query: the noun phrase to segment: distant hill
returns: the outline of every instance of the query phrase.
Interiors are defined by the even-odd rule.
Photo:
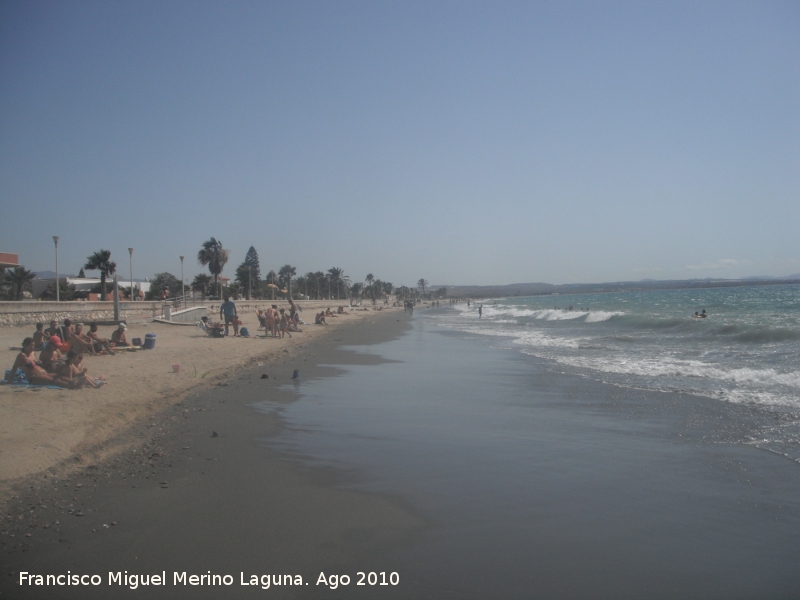
[[[750,277],[736,280],[722,279],[654,280],[649,279],[633,282],[612,282],[593,284],[570,284],[556,285],[544,283],[520,283],[497,286],[483,286],[432,285],[428,288],[432,290],[445,286],[449,297],[478,297],[523,296],[558,294],[596,293],[657,290],[755,286],[762,285],[784,285],[788,283],[800,283],[800,274],[784,277]]]
[[[793,280],[800,279],[800,272],[799,274],[795,274],[787,276],[782,277],[766,276],[751,276],[743,279],[749,281],[752,280],[762,281],[775,280]]]
[[[35,279],[54,279],[56,276],[56,272],[47,270],[48,271],[40,271],[35,273],[36,276]],[[69,277],[73,278],[77,276],[72,274],[58,273],[59,277]]]

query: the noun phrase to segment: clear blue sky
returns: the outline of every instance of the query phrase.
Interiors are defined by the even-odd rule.
[[[29,270],[54,270],[53,235],[59,235],[59,270],[76,273],[91,252],[109,248],[123,278],[128,274],[128,246],[134,247],[134,277],[180,271],[179,255],[186,255],[186,278],[202,271],[195,258],[202,242],[214,235],[232,254],[224,273],[230,276],[253,244],[265,271],[290,262],[301,273],[338,266],[357,282],[369,272],[398,286],[423,278],[438,284],[556,283],[800,273],[800,3],[796,2],[147,2],[3,1],[0,8],[0,251],[16,252]]]

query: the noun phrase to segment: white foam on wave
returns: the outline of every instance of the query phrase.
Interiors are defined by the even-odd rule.
[[[781,373],[773,369],[734,368],[728,369],[701,361],[682,359],[661,355],[650,357],[604,357],[600,359],[593,357],[559,357],[559,362],[582,368],[588,368],[610,373],[627,374],[655,377],[664,376],[703,378],[742,384],[777,385],[800,389],[800,371]]]
[[[586,321],[587,323],[602,322],[607,321],[611,319],[616,316],[623,316],[627,313],[619,311],[590,311],[587,316]]]
[[[616,316],[621,316],[627,313],[620,311],[572,311],[560,309],[532,309],[503,305],[483,305],[483,318],[495,319],[499,317],[525,318],[530,317],[537,320],[555,321],[584,319],[586,323],[594,323],[606,321]],[[463,313],[477,313],[478,307],[474,305],[467,307],[463,305],[456,305],[456,309]]]
[[[506,330],[493,328],[489,324],[485,325],[471,325],[460,323],[462,324],[451,324],[447,327],[466,333],[507,338],[512,338],[512,343],[526,346],[541,347],[578,348],[582,340],[581,338],[568,339],[552,336],[540,331],[520,331]],[[491,321],[492,325],[500,321]]]

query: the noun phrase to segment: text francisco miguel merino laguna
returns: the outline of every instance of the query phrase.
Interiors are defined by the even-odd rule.
[[[332,589],[353,584],[359,586],[395,586],[399,584],[399,574],[395,572],[388,573],[384,572],[357,572],[352,578],[347,574],[327,574],[320,572],[315,584],[326,586]],[[19,585],[24,586],[101,586],[104,581],[100,574],[73,574],[68,570],[66,574],[46,575],[23,572],[19,573]],[[126,571],[108,572],[107,586],[124,586],[134,589],[144,586],[165,586],[170,584],[165,571],[159,574],[131,574]],[[241,571],[238,584],[242,586],[259,586],[263,589],[268,589],[272,586],[296,586],[309,585],[311,581],[304,581],[301,575],[272,574],[264,575],[246,575]],[[234,576],[227,574],[213,574],[209,571],[205,574],[191,574],[176,571],[172,573],[172,586],[230,586],[235,584]]]

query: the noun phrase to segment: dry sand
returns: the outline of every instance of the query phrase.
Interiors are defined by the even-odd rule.
[[[105,376],[109,383],[99,389],[61,390],[0,386],[0,498],[6,497],[12,485],[29,476],[47,471],[58,472],[83,464],[93,463],[121,450],[135,441],[123,435],[126,430],[184,397],[190,392],[229,378],[238,371],[264,363],[265,372],[269,373],[269,365],[279,356],[291,356],[315,339],[328,336],[347,324],[394,313],[399,309],[384,311],[359,311],[329,319],[329,326],[307,325],[291,338],[276,339],[259,337],[212,339],[193,326],[171,325],[154,322],[129,325],[128,340],[153,332],[157,336],[155,349],[120,353],[114,356],[86,356],[84,365],[94,377]],[[10,368],[17,354],[8,347],[20,345],[23,338],[33,335],[33,327],[0,329],[0,348],[4,348],[6,368]],[[256,332],[258,325],[254,312],[248,311],[240,318],[251,334]],[[114,327],[100,327],[99,335],[109,338]],[[306,311],[305,320],[313,319],[312,311]],[[173,372],[173,365],[179,365],[179,372]]]

